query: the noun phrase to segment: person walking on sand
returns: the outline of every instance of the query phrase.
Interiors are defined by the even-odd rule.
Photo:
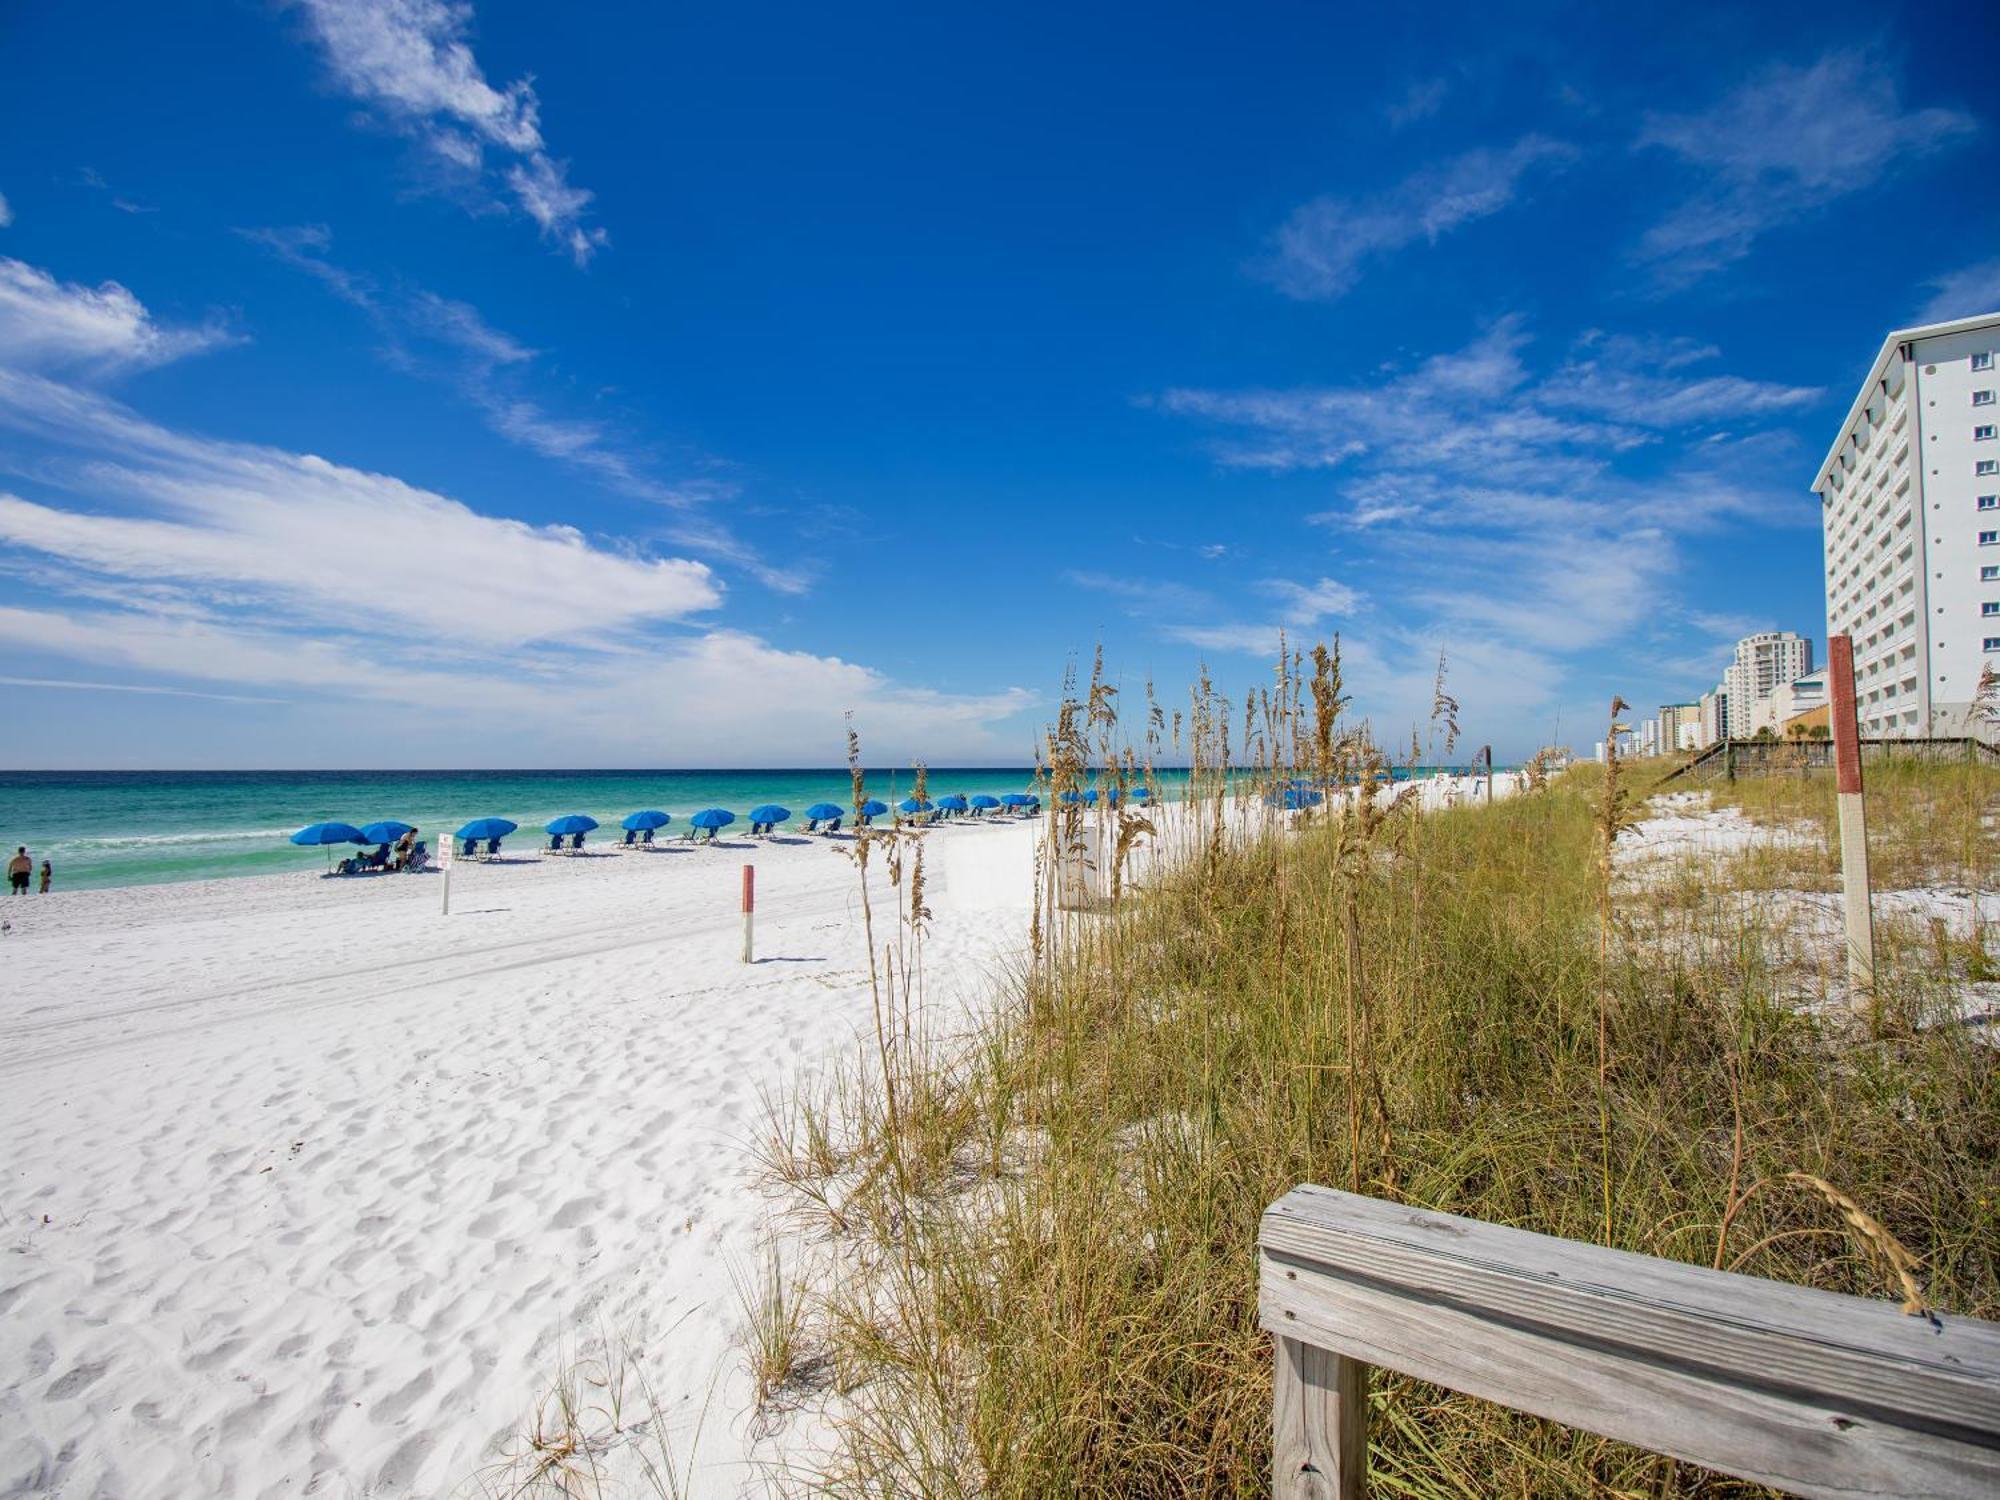
[[[52,878],[52,864],[46,857],[41,863],[40,870],[39,894],[49,894]]]
[[[26,894],[28,890],[32,863],[24,846],[18,846],[16,854],[8,863],[7,870],[12,894]]]

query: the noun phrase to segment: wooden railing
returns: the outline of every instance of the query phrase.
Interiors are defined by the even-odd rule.
[[[1275,1336],[1274,1494],[1287,1500],[1353,1500],[1366,1492],[1368,1369],[1380,1367],[1742,1478],[1809,1496],[2000,1496],[2000,1323],[1904,1314],[1898,1305],[1716,1271],[1310,1186],[1294,1190],[1264,1213],[1260,1236],[1260,1324]]]

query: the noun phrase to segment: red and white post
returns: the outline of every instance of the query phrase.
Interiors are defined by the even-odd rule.
[[[1849,982],[1856,1001],[1865,999],[1873,1011],[1874,971],[1870,878],[1866,840],[1866,820],[1851,641],[1845,634],[1829,638],[1829,690],[1836,773]]]
[[[741,893],[741,909],[743,921],[743,935],[741,961],[747,964],[753,962],[753,935],[755,892],[754,865],[747,863],[742,866]]]

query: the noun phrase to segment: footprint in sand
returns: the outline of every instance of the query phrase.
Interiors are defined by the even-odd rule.
[[[83,1364],[71,1368],[50,1385],[44,1394],[44,1398],[51,1401],[67,1399],[79,1394],[97,1381],[109,1366],[107,1361],[94,1364]]]

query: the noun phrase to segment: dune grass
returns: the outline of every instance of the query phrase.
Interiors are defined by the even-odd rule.
[[[1171,749],[1195,766],[1191,797],[1130,838],[1130,814],[1049,806],[1055,863],[1100,821],[1103,848],[1141,851],[1110,910],[1083,915],[1044,899],[1032,954],[971,1037],[930,1037],[921,1023],[921,898],[904,900],[885,950],[884,1020],[870,1054],[774,1113],[769,1163],[833,1268],[815,1279],[802,1314],[839,1372],[839,1458],[814,1480],[835,1493],[1030,1496],[1258,1495],[1268,1491],[1271,1350],[1255,1326],[1255,1239],[1261,1210],[1297,1183],[1317,1182],[1680,1260],[1987,1317],[2000,1316],[2000,1097],[1993,1050],[1923,1018],[1943,1002],[1920,951],[1894,956],[1881,977],[1906,1025],[1872,1042],[1847,1019],[1782,1004],[1773,976],[1785,958],[1699,887],[1679,919],[1697,944],[1639,938],[1604,853],[1623,816],[1600,768],[1574,768],[1521,797],[1416,816],[1370,794],[1316,811],[1297,829],[1227,793],[1229,772],[1374,780],[1381,757],[1346,727],[1336,658],[1308,676],[1295,657],[1240,718],[1203,684]],[[1758,1493],[1762,1491],[1397,1377],[1376,1376],[1369,1465],[1378,1493],[1415,1496]],[[1093,682],[1050,735],[1051,792],[1091,761],[1136,778],[1164,735],[1164,714],[1147,706],[1144,757],[1116,754],[1116,714]]]

